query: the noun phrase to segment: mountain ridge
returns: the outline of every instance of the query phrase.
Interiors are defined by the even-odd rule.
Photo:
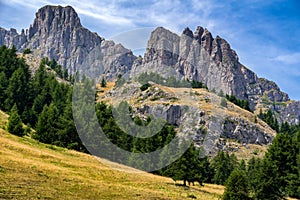
[[[105,39],[83,27],[75,10],[70,6],[63,7],[47,5],[39,9],[32,25],[25,32],[23,29],[19,35],[15,29],[6,30],[0,27],[0,45],[5,45],[10,46],[15,45],[18,51],[28,48],[32,49],[35,55],[39,57],[47,57],[54,59],[71,73],[78,71],[89,72],[89,75],[96,75],[96,79],[103,73],[108,80],[116,80],[118,76],[128,74],[129,77],[134,77],[141,73],[148,72],[154,72],[166,76],[174,76],[179,79],[197,80],[206,84],[209,90],[218,93],[233,95],[240,99],[249,100],[251,109],[256,110],[261,108],[273,110],[280,123],[286,121],[293,123],[298,123],[300,119],[300,102],[295,101],[291,101],[288,95],[280,90],[276,83],[263,78],[259,78],[254,72],[250,70],[240,63],[236,52],[232,50],[229,43],[224,39],[218,36],[213,38],[211,33],[206,29],[200,26],[197,27],[194,33],[187,27],[180,36],[160,26],[152,32],[143,58],[136,57],[131,50],[127,49],[121,45]]]

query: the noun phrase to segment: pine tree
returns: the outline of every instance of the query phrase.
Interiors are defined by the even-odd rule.
[[[102,77],[101,82],[101,87],[106,87],[107,83],[104,77]]]
[[[254,158],[249,159],[251,160],[249,160],[247,168],[247,174],[249,182],[250,190],[254,192],[258,190],[260,175],[262,164],[262,163],[261,159],[252,157]]]
[[[223,195],[223,200],[245,200],[250,199],[249,197],[248,184],[248,180],[246,175],[244,171],[240,170],[234,170],[229,177],[226,183],[226,186],[225,191]]]
[[[29,99],[28,100],[29,94],[28,95],[29,89],[29,87],[30,75],[28,70],[27,67],[21,67],[14,71],[12,75],[12,76],[9,80],[9,84],[6,91],[7,95],[7,98],[5,102],[6,104],[6,110],[10,110],[12,106],[16,103],[18,108],[21,114],[24,110],[27,104]]]
[[[18,110],[16,104],[12,107],[10,114],[10,116],[8,120],[8,125],[7,130],[11,133],[18,136],[23,136],[24,134],[24,130],[22,126],[22,122],[20,117],[18,113]]]
[[[36,132],[33,136],[35,140],[36,139],[41,142],[50,144],[54,144],[58,141],[57,126],[57,122],[59,117],[57,108],[56,107],[52,102],[49,106],[45,105],[41,114],[40,114],[36,128]]]
[[[217,184],[225,184],[226,180],[227,180],[231,173],[238,165],[237,159],[236,158],[233,154],[231,155],[222,151],[220,151],[217,156],[213,159],[211,163],[211,167],[214,169],[214,173],[213,182]]]
[[[201,169],[201,163],[198,156],[199,156],[199,151],[193,146],[195,145],[191,145],[180,158],[167,167],[167,171],[164,173],[166,174],[176,181],[179,180],[183,180],[183,183],[185,187],[187,183],[187,182],[192,183],[196,181],[202,184],[203,180],[205,179],[205,175]]]
[[[3,109],[4,109],[4,102],[7,97],[5,92],[8,84],[8,81],[4,72],[3,71],[1,72],[0,70],[0,108]]]
[[[297,154],[295,150],[295,146],[290,135],[288,134],[278,134],[269,148],[263,160],[261,169],[260,170],[260,175],[256,178],[258,178],[255,195],[258,199],[280,199],[288,195],[293,193],[294,187],[289,187],[291,182],[296,183],[297,181],[297,169],[293,166],[297,166]]]

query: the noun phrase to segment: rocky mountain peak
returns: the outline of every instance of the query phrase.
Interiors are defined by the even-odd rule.
[[[238,98],[251,101],[249,102],[253,110],[261,98],[266,95],[269,100],[279,102],[289,100],[288,95],[280,91],[277,85],[260,81],[256,74],[241,64],[236,53],[227,41],[219,36],[213,37],[208,29],[198,26],[193,34],[189,28],[185,28],[180,36],[165,29],[160,27],[153,31],[149,40],[143,61],[138,66],[133,66],[131,74],[132,77],[144,72],[153,72],[165,76],[174,76],[180,79],[196,80],[204,83],[209,89],[218,93],[221,92],[225,94],[234,95]]]
[[[50,31],[53,30],[53,25],[57,25],[62,27],[66,26],[75,27],[73,28],[81,27],[80,19],[74,9],[70,6],[63,7],[61,6],[54,6],[48,5],[39,9],[37,13],[36,12],[36,17],[33,24],[30,26],[29,31],[29,39],[33,37],[36,32],[39,31],[40,33],[38,34],[44,34],[42,33],[50,34]]]
[[[193,33],[188,27],[184,29],[183,34],[184,34],[190,37],[191,38],[193,38]]]
[[[198,26],[195,31],[194,34],[194,38],[200,42],[201,44],[201,38],[204,31],[204,28],[200,26]]]
[[[295,120],[286,116],[297,116],[296,119],[300,120],[299,114],[297,114],[300,102],[290,103],[288,95],[281,91],[275,83],[263,79],[259,79],[255,73],[248,69],[240,63],[236,52],[232,49],[227,41],[219,36],[213,37],[208,29],[198,26],[193,34],[190,28],[185,28],[180,36],[162,27],[158,27],[152,32],[147,44],[146,51],[143,58],[138,58],[133,55],[131,51],[120,45],[107,41],[82,26],[79,18],[74,9],[70,6],[43,6],[36,14],[36,18],[27,31],[22,30],[20,35],[15,29],[6,30],[0,27],[0,45],[15,46],[19,52],[26,48],[30,48],[33,52],[34,56],[41,58],[46,57],[54,59],[71,73],[78,71],[81,69],[92,67],[96,71],[103,72],[108,79],[114,79],[119,75],[127,74],[132,78],[144,72],[151,72],[159,74],[164,77],[173,76],[178,79],[185,79],[199,81],[205,84],[210,91],[221,92],[225,94],[234,95],[238,98],[250,101],[251,108],[255,109],[257,105],[269,102],[269,107],[276,103],[273,109],[279,113],[285,113],[281,121],[289,120],[287,121]],[[279,104],[276,102],[289,102]]]

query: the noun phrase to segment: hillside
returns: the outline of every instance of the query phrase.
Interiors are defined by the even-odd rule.
[[[176,125],[178,134],[187,137],[190,132],[196,145],[203,147],[208,155],[215,155],[220,150],[226,151],[230,153],[235,153],[238,158],[248,160],[254,156],[262,157],[267,149],[272,140],[276,136],[276,132],[254,114],[245,110],[221,97],[202,88],[180,88],[168,87],[153,83],[147,90],[143,91],[139,90],[141,85],[137,82],[128,82],[119,87],[115,87],[115,82],[109,82],[105,88],[98,85],[98,101],[102,101],[115,106],[122,101],[127,101],[133,108],[135,115],[145,118],[150,115],[160,113],[158,117],[163,117],[169,124]],[[204,135],[199,129],[207,130]],[[221,106],[221,101],[225,101],[225,105]],[[213,119],[217,119],[220,123],[215,123]]]
[[[7,115],[0,111],[0,188],[0,199],[188,199],[188,197],[193,195],[200,199],[217,199],[222,194],[223,190],[222,186],[206,184],[203,188],[198,185],[187,188],[175,185],[173,180],[168,178],[158,176],[138,171],[125,167],[120,171],[110,168],[107,161],[85,154],[50,145],[43,144],[27,137],[20,138],[7,133],[3,128],[7,120]]]
[[[39,58],[47,57],[51,60],[55,59],[60,65],[70,73],[83,72],[87,75],[96,78],[104,75],[107,80],[115,80],[120,75],[128,77],[134,77],[145,72],[152,72],[157,73],[165,77],[174,76],[178,79],[196,80],[204,83],[210,91],[222,92],[250,102],[251,110],[270,109],[276,113],[277,120],[281,123],[286,121],[292,124],[298,124],[300,117],[300,102],[290,100],[288,94],[282,92],[275,82],[259,77],[240,62],[237,52],[233,50],[228,42],[219,36],[213,37],[211,32],[206,28],[199,26],[193,31],[189,28],[184,29],[180,36],[162,27],[158,27],[152,32],[147,44],[146,52],[143,57],[134,56],[131,50],[113,42],[105,39],[87,29],[82,25],[79,17],[74,9],[70,6],[63,7],[47,5],[39,9],[32,24],[26,31],[22,30],[20,35],[15,29],[6,30],[0,27],[0,46],[5,45],[11,47],[13,44],[20,53],[25,49],[30,48],[35,56]]]
[[[144,56],[135,56],[131,50],[104,38],[83,27],[76,12],[71,6],[51,6],[47,5],[39,9],[32,25],[20,34],[14,29],[6,30],[0,27],[0,181],[0,199],[28,199],[32,198],[55,199],[180,199],[188,198],[207,199],[218,199],[224,191],[222,186],[212,185],[185,187],[188,182],[224,184],[237,174],[245,185],[244,190],[240,192],[254,199],[282,199],[288,196],[300,198],[300,154],[300,101],[291,100],[288,95],[281,90],[275,82],[259,77],[240,62],[237,54],[226,40],[218,36],[214,37],[206,28],[198,26],[194,32],[187,27],[180,36],[162,27],[155,28],[151,33]],[[152,174],[157,174],[183,181],[180,187],[173,180]],[[22,123],[28,127],[33,127],[36,131],[22,130]],[[8,116],[4,113],[11,113],[10,123],[7,127]],[[88,150],[93,156],[85,154]],[[15,137],[7,132],[14,134],[21,137]],[[153,173],[142,172],[137,169]]]

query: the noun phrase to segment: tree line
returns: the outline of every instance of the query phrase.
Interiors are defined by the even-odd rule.
[[[137,79],[141,84],[146,85],[150,81],[154,82],[158,84],[170,87],[178,87],[197,88],[203,88],[207,89],[207,86],[203,83],[199,81],[195,80],[189,81],[191,80],[185,79],[187,80],[177,80],[175,76],[171,76],[167,78],[165,78],[160,75],[156,73],[150,72],[149,74],[147,73],[141,73],[138,77]]]
[[[191,145],[180,158],[168,166],[153,172],[161,175],[170,177],[176,181],[183,180],[184,184],[196,182],[201,183],[206,182],[227,185],[222,199],[281,199],[288,196],[300,199],[300,125],[290,125],[284,122],[278,129],[279,133],[263,158],[252,158],[247,164],[244,160],[239,162],[235,156],[221,151],[214,158],[200,157],[201,149]],[[26,134],[41,142],[52,144],[80,151],[88,152],[79,137],[74,123],[72,107],[73,77],[66,74],[62,76],[65,82],[59,82],[56,77],[57,73],[53,73],[47,68],[50,64],[47,59],[43,59],[34,75],[30,71],[24,59],[17,56],[15,48],[9,49],[3,45],[0,49],[0,109],[10,114],[7,131],[20,136]],[[132,152],[150,152],[160,149],[171,141],[176,135],[175,127],[167,124],[154,136],[149,138],[137,138],[124,132],[117,124],[113,114],[113,107],[102,102],[97,103],[93,102],[93,106],[96,112],[97,120],[108,139],[122,149]],[[277,127],[274,117],[269,112],[258,115],[271,126]],[[152,118],[144,119],[131,115],[134,123],[141,126],[146,126],[151,122]],[[146,165],[143,160],[132,157],[125,162],[141,165]],[[113,158],[113,161],[119,162],[118,157],[114,158],[114,152],[106,145],[107,158]],[[162,152],[159,158],[162,161],[173,152]],[[61,67],[56,67],[57,63],[53,62],[51,70]],[[82,84],[91,84],[85,77]],[[29,129],[24,130],[22,124],[26,124]],[[88,122],[88,126],[97,122]],[[30,127],[36,130],[30,133]],[[128,112],[132,114],[130,106]]]

